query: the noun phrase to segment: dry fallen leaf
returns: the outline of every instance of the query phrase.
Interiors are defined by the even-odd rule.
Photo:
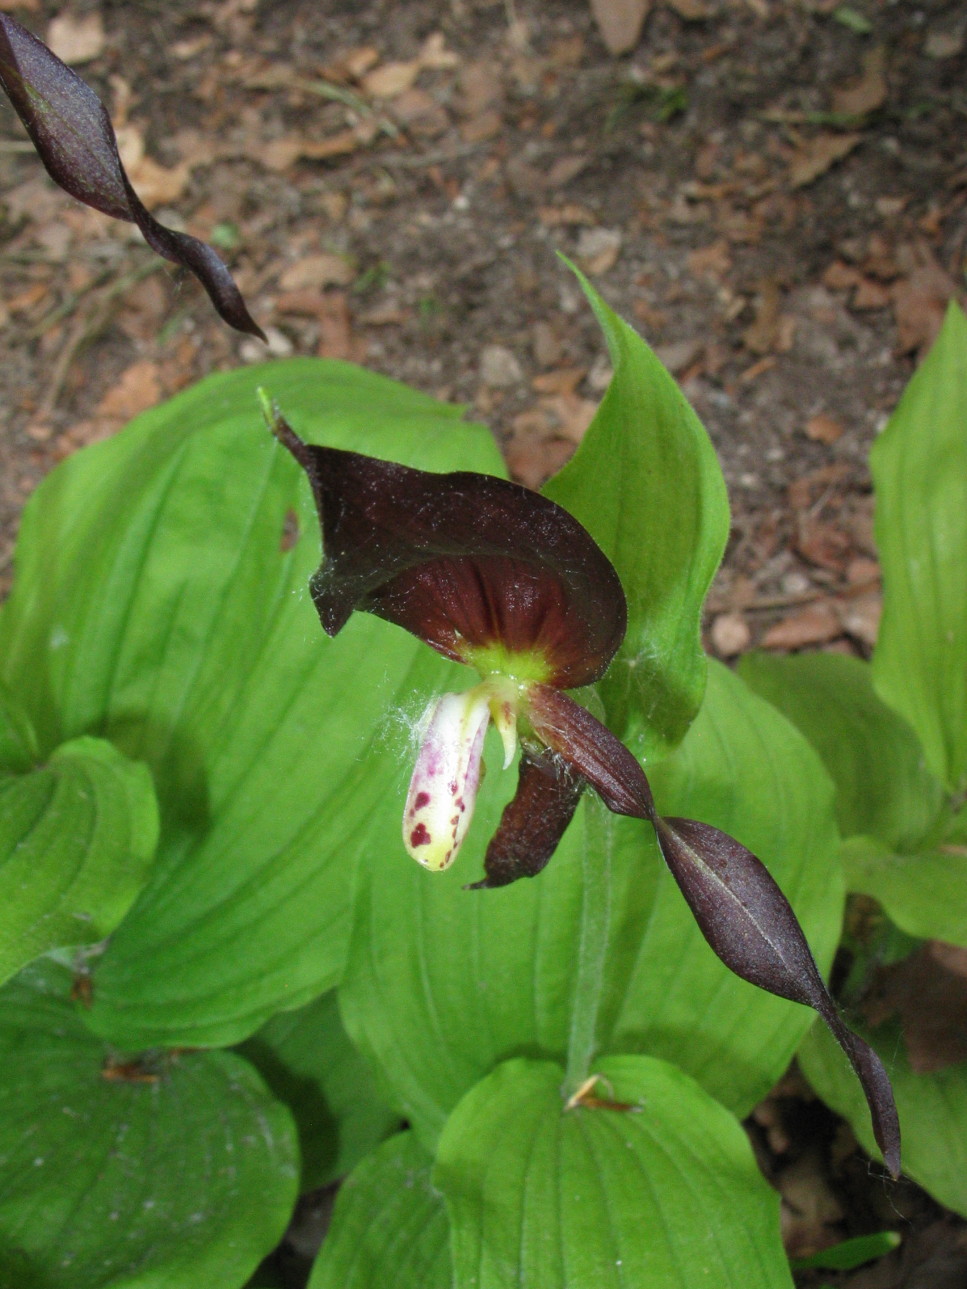
[[[139,413],[153,406],[160,400],[161,394],[158,365],[154,361],[145,359],[137,361],[127,368],[118,381],[107,392],[97,406],[96,415],[99,419],[121,425]]]
[[[843,633],[839,617],[832,605],[827,602],[821,601],[797,611],[788,616],[768,630],[760,644],[765,649],[793,650],[816,644],[827,643]]]
[[[780,309],[782,297],[778,283],[773,279],[765,279],[759,283],[759,292],[756,304],[756,314],[754,322],[743,332],[742,340],[745,347],[753,353],[761,355],[767,354],[776,348],[780,327]]]
[[[320,297],[321,304],[317,315],[319,322],[319,339],[316,352],[320,357],[335,358],[359,363],[365,359],[368,347],[366,339],[353,334],[347,294],[343,291],[329,291]]]
[[[530,488],[537,489],[570,458],[574,450],[574,443],[554,435],[548,421],[547,409],[539,407],[523,412],[514,418],[512,435],[505,449],[505,459],[512,478]]]
[[[882,612],[882,596],[876,592],[842,601],[840,615],[844,631],[850,636],[872,648],[876,644]]]
[[[967,1060],[967,950],[929,939],[912,955],[880,971],[864,1009],[875,1026],[894,1014],[900,1015],[910,1067],[917,1074],[932,1073]]]
[[[102,53],[105,45],[105,35],[100,14],[96,12],[84,15],[76,15],[66,12],[52,19],[47,29],[46,43],[59,58],[70,65],[79,65],[95,59]]]
[[[841,423],[825,413],[819,413],[808,420],[805,429],[806,436],[814,441],[829,445],[838,441],[844,433],[844,428]]]
[[[351,283],[355,277],[355,268],[344,256],[328,253],[319,253],[304,257],[287,266],[280,276],[279,285],[284,292],[295,292],[335,285],[343,286]]]
[[[572,394],[587,374],[587,369],[583,367],[568,367],[542,373],[534,377],[531,383],[534,390],[539,393],[548,394]]]
[[[853,309],[860,311],[884,308],[890,304],[892,296],[891,291],[884,284],[864,277],[857,286],[850,304]]]
[[[421,70],[420,60],[407,61],[389,62],[375,68],[363,76],[361,80],[362,89],[366,94],[376,98],[389,99],[412,87]]]
[[[942,325],[948,301],[954,296],[956,288],[950,276],[935,262],[915,269],[909,276],[895,284],[892,289],[894,314],[898,330],[898,348],[901,353],[917,352],[922,353],[932,345]]]
[[[722,278],[732,269],[732,258],[728,242],[723,237],[714,242],[694,250],[687,255],[686,262],[689,272],[694,276],[709,276],[713,278]]]
[[[373,140],[378,127],[371,122],[363,121],[357,126],[320,139],[315,139],[299,134],[288,134],[256,146],[245,153],[248,157],[254,155],[268,169],[278,172],[286,172],[298,159],[321,160],[350,154]]]
[[[650,0],[591,0],[591,9],[604,43],[611,54],[620,54],[628,52],[637,44],[645,18],[650,8]]]
[[[808,186],[851,152],[861,141],[863,136],[859,133],[840,133],[826,132],[800,144],[791,162],[789,170],[789,183],[792,188]]]
[[[460,56],[455,52],[446,48],[445,34],[441,31],[434,31],[425,40],[418,56],[418,61],[422,67],[432,70],[448,70],[459,66],[461,61]]]
[[[832,94],[832,111],[849,116],[863,116],[881,107],[886,101],[888,90],[885,74],[886,58],[885,46],[871,48],[862,59],[862,75]]]
[[[841,528],[831,523],[826,522],[808,513],[799,517],[796,535],[793,544],[796,551],[805,559],[816,566],[838,573],[843,571],[852,552],[853,544],[849,535]]]
[[[592,275],[598,275],[609,271],[615,264],[622,248],[623,236],[618,228],[583,228],[578,237],[576,248],[576,259],[584,271]]]

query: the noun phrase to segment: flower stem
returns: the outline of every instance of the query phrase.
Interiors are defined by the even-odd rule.
[[[583,863],[583,898],[576,984],[573,997],[564,1092],[566,1097],[572,1097],[587,1079],[598,1045],[597,1029],[603,991],[611,912],[611,869],[614,831],[613,816],[596,796],[588,794],[585,801]]]

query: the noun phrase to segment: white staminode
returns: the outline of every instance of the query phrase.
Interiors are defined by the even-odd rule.
[[[491,679],[462,694],[444,694],[430,704],[424,717],[422,740],[405,806],[403,822],[403,839],[408,853],[424,867],[439,872],[451,865],[468,829],[472,817],[480,779],[482,751],[487,728],[492,716],[504,743],[505,767],[512,760],[516,747],[516,711],[513,689]]]

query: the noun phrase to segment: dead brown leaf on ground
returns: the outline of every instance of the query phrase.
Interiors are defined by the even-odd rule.
[[[887,98],[888,89],[886,77],[886,48],[878,44],[863,55],[861,75],[833,93],[831,103],[833,111],[848,116],[864,116],[882,107]]]
[[[847,156],[859,145],[863,137],[861,133],[844,133],[824,132],[799,144],[790,162],[788,176],[789,185],[794,189],[810,186],[832,167]]]
[[[955,284],[948,274],[935,262],[914,269],[909,276],[894,284],[891,294],[898,335],[898,351],[902,353],[916,352],[922,356],[932,344],[940,330],[949,300],[956,294]]]
[[[99,419],[109,424],[111,428],[118,428],[139,413],[148,409],[160,401],[162,394],[158,364],[149,358],[135,362],[127,368],[98,404],[96,414]]]
[[[637,44],[645,18],[650,8],[650,0],[590,0],[591,8],[603,41],[611,54],[625,54]]]
[[[99,57],[105,46],[105,33],[100,13],[73,14],[67,10],[51,20],[47,28],[46,42],[53,52],[66,63],[73,65],[82,65]]]
[[[892,1015],[900,1016],[908,1059],[914,1073],[927,1074],[967,1060],[967,950],[929,939],[915,952],[900,962],[879,970],[873,988],[863,1007],[872,1025],[880,1025]]]
[[[825,644],[842,635],[843,630],[839,615],[831,602],[821,601],[791,613],[768,630],[760,643],[763,648],[772,650],[793,651],[807,647]]]

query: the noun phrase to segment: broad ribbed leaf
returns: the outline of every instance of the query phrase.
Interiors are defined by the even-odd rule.
[[[720,1289],[791,1289],[792,1282],[779,1236],[778,1199],[762,1179],[741,1126],[686,1075],[668,1064],[645,1057],[611,1057],[595,1065],[602,1078],[593,1095],[627,1105],[627,1110],[584,1106],[565,1111],[561,1095],[562,1069],[554,1064],[521,1060],[507,1061],[468,1093],[449,1119],[440,1144],[433,1180],[444,1194],[450,1219],[456,1284],[485,1289],[522,1285],[537,1289],[625,1289],[629,1286],[686,1289],[705,1284]]]
[[[571,1039],[586,884],[582,857],[585,805],[541,876],[497,891],[465,892],[461,885],[480,874],[483,851],[515,782],[500,772],[497,739],[492,735],[490,771],[480,793],[473,829],[453,869],[430,879],[394,849],[373,852],[359,871],[359,896],[350,959],[341,995],[347,1026],[355,1040],[381,1066],[397,1107],[431,1145],[458,1098],[500,1060],[523,1053],[565,1060]],[[655,1052],[686,1069],[738,1114],[747,1114],[781,1074],[812,1020],[809,1011],[767,995],[733,976],[710,951],[658,853],[650,823],[616,818],[609,890],[609,945],[600,989],[598,1034],[600,1050]],[[755,845],[791,900],[820,963],[828,965],[840,931],[843,892],[830,784],[815,753],[793,727],[724,668],[715,665],[702,711],[678,752],[655,775],[658,808],[706,819]],[[604,857],[591,853],[590,866],[605,871]]]
[[[340,1189],[331,1224],[309,1282],[309,1289],[427,1289],[449,1289],[453,1284],[448,1223],[442,1198],[431,1182],[432,1159],[412,1133],[402,1133],[385,1142],[362,1161]]]
[[[705,430],[668,372],[641,338],[606,305],[584,278],[577,274],[605,335],[615,371],[611,384],[573,460],[545,486],[546,494],[570,511],[587,528],[617,569],[628,603],[628,630],[621,650],[601,686],[609,725],[649,764],[679,743],[700,705],[705,683],[705,657],[700,644],[701,605],[723,553],[729,526],[728,502],[721,470]]]
[[[0,982],[6,980],[29,961],[54,947],[87,945],[104,939],[124,916],[144,884],[158,838],[158,812],[150,775],[145,765],[131,762],[107,742],[81,737],[59,747],[46,764],[22,775],[0,776]]]
[[[121,163],[116,139],[107,111],[90,88],[43,43],[11,17],[0,12],[0,84],[21,119],[49,175],[70,195],[107,215],[136,224],[150,247],[163,257],[189,269],[198,277],[223,320],[238,330],[266,339],[251,317],[230,273],[211,247],[188,234],[165,228],[148,212],[133,189]]]
[[[955,1064],[931,1074],[916,1074],[911,1071],[897,1025],[889,1023],[866,1035],[880,1050],[892,1080],[904,1136],[904,1170],[939,1202],[967,1217],[967,1064]],[[814,1026],[796,1056],[803,1073],[821,1099],[848,1120],[863,1148],[875,1156],[877,1151],[863,1097],[838,1047],[821,1025]]]
[[[967,318],[953,301],[936,343],[909,386],[869,457],[876,495],[875,531],[884,580],[884,610],[873,662],[874,681],[878,694],[907,720],[920,737],[931,771],[955,794],[967,788]]]
[[[0,616],[0,668],[32,716],[44,752],[85,731],[107,738],[152,769],[162,809],[162,839],[150,882],[96,966],[91,1024],[120,1046],[224,1044],[245,1038],[281,1007],[299,1006],[335,983],[342,969],[356,857],[386,853],[408,867],[398,834],[405,791],[397,786],[398,765],[408,757],[408,732],[430,693],[458,669],[400,631],[360,614],[333,643],[322,634],[306,586],[319,558],[318,528],[308,488],[298,468],[262,426],[255,389],[268,383],[305,435],[444,468],[460,463],[499,469],[494,442],[484,430],[459,423],[460,411],[349,365],[319,360],[297,360],[212,378],[136,421],[116,438],[73,456],[46,480],[25,512],[17,553],[15,587]]]
[[[29,968],[0,993],[0,1283],[23,1289],[161,1289],[191,1285],[238,1289],[282,1235],[297,1193],[298,1159],[295,1132],[288,1110],[270,1096],[252,1068],[238,1056],[220,1052],[182,1053],[123,1062],[90,1033],[66,998],[71,979],[64,969],[49,963]]]
[[[324,1186],[348,1173],[362,1157],[399,1126],[399,1120],[378,1094],[372,1073],[350,1041],[340,1019],[336,991],[330,991],[302,1008],[277,1014],[238,1049],[256,1067],[273,1093],[289,1107],[297,1122],[302,1163],[301,1189],[305,1191]]]
[[[29,719],[21,704],[7,686],[0,679],[0,774],[22,773],[31,769],[37,762],[37,746],[36,737]]]
[[[869,835],[901,850],[918,845],[940,815],[944,797],[942,786],[925,764],[923,749],[908,723],[875,694],[869,664],[845,655],[823,653],[781,657],[758,653],[742,658],[739,671],[751,688],[778,708],[813,743],[837,788],[836,807],[841,836]]]
[[[849,890],[872,896],[879,901],[892,921],[909,935],[924,939],[936,939],[967,948],[967,846],[960,842],[943,843],[927,851],[898,854],[873,838],[856,837],[844,844],[843,861]]]

